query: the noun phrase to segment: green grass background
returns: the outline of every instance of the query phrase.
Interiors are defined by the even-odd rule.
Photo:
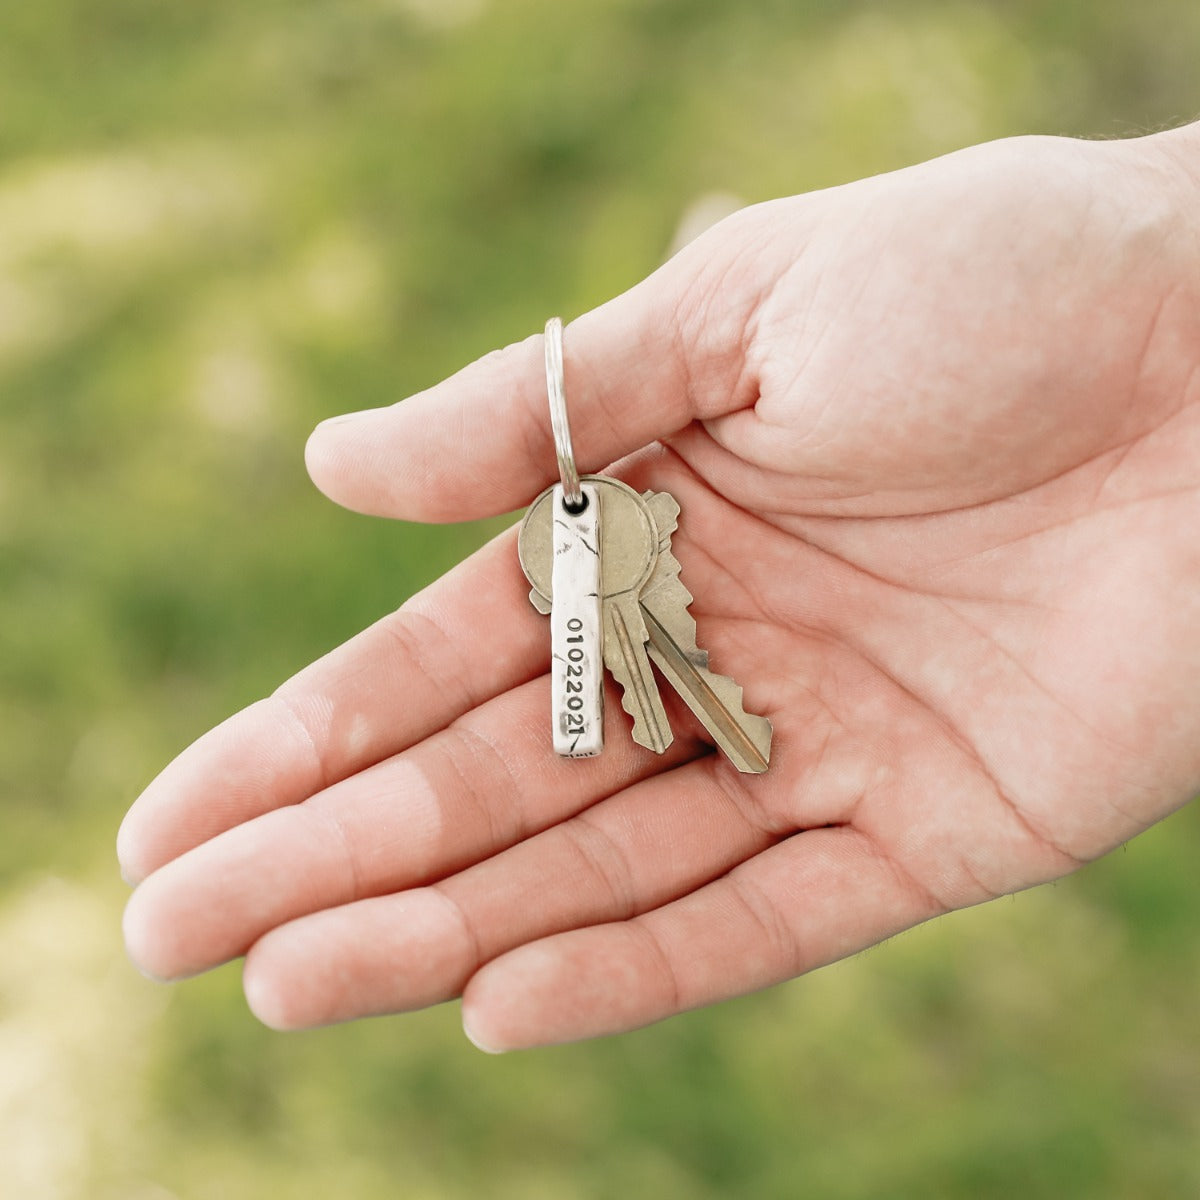
[[[559,313],[569,318],[629,285],[660,262],[685,211],[712,193],[753,201],[898,167],[982,139],[1028,131],[1119,137],[1192,118],[1200,109],[1200,6],[1192,0],[947,0],[912,3],[748,0],[206,0],[0,0],[0,1195],[15,1200],[235,1200],[264,1197],[450,1198],[751,1197],[1190,1197],[1200,1195],[1200,818],[1194,806],[1067,882],[949,918],[789,986],[603,1043],[489,1059],[462,1041],[456,1007],[294,1036],[265,1031],[245,1011],[236,966],[168,990],[140,979],[122,958],[113,836],[123,809],[155,771],[194,736],[399,602],[476,546],[486,528],[424,529],[336,511],[307,484],[300,453],[310,426],[334,412],[392,402]]]

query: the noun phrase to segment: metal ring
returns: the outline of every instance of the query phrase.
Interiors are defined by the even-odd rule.
[[[565,396],[563,359],[563,329],[561,319],[554,316],[545,325],[545,357],[547,388],[555,449],[564,495],[564,503],[573,510],[583,507],[584,501],[572,446]]]

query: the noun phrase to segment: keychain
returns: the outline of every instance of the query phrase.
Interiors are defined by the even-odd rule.
[[[602,670],[605,665],[622,688],[622,706],[633,720],[632,739],[657,753],[664,752],[674,739],[651,667],[652,661],[740,772],[761,773],[768,768],[772,730],[768,719],[743,711],[742,690],[731,678],[709,671],[708,654],[697,646],[695,623],[688,610],[693,598],[679,579],[680,565],[670,549],[680,510],[670,493],[648,491],[640,495],[616,478],[577,475],[565,400],[561,320],[552,317],[545,329],[545,357],[551,420],[561,481],[542,493],[528,509],[519,533],[519,554],[534,608],[551,618],[552,729],[555,752],[568,757],[592,757],[604,747]]]

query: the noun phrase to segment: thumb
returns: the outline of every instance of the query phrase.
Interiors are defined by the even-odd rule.
[[[331,500],[364,513],[421,521],[457,521],[501,513],[525,504],[557,476],[546,384],[543,335],[538,334],[479,359],[440,384],[389,407],[332,418],[317,427],[306,446],[306,460],[312,480]],[[737,290],[729,288],[729,273],[716,265],[730,254],[728,237],[713,238],[715,228],[628,292],[575,320],[564,331],[564,377],[573,444],[580,472],[596,471],[654,440],[671,436],[691,422],[734,410],[755,397],[735,394],[742,371],[744,316],[739,320]],[[720,314],[715,297],[706,293],[720,280]]]

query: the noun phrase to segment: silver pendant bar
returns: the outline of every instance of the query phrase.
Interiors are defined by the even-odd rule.
[[[594,484],[581,484],[584,507],[575,513],[566,508],[562,484],[555,486],[552,499],[553,543],[551,634],[552,723],[554,752],[564,757],[579,758],[598,755],[603,747],[603,680],[602,603],[600,561],[600,497]]]

